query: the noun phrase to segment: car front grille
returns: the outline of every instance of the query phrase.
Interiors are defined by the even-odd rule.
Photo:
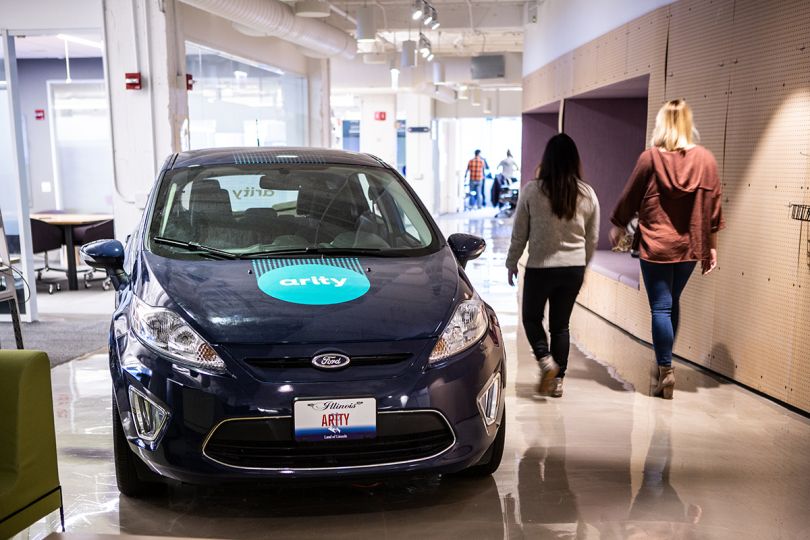
[[[278,358],[245,358],[245,362],[252,367],[264,369],[286,369],[315,368],[310,357],[282,357]],[[408,361],[412,355],[407,353],[401,354],[376,355],[358,356],[350,356],[350,363],[347,368],[354,366],[379,366],[392,365]]]
[[[383,411],[378,414],[376,439],[312,442],[295,441],[293,433],[293,419],[289,417],[276,417],[227,420],[221,423],[210,433],[203,446],[204,455],[220,464],[238,468],[272,470],[325,469],[367,467],[425,460],[439,455],[450,449],[455,442],[455,437],[446,419],[438,411],[424,410],[406,411]]]

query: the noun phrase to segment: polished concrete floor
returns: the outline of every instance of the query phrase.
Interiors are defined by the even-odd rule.
[[[366,485],[291,485],[253,489],[175,487],[158,499],[143,502],[118,496],[112,462],[110,387],[105,358],[100,355],[62,365],[52,370],[60,468],[69,531],[216,538],[462,538],[466,539],[513,538],[657,539],[666,538],[810,538],[810,421],[731,384],[726,384],[682,364],[675,370],[690,390],[677,392],[672,402],[648,397],[646,388],[617,374],[632,368],[613,369],[610,358],[592,358],[573,347],[564,398],[552,400],[535,395],[536,367],[519,333],[515,290],[506,285],[503,263],[511,223],[490,218],[491,211],[446,218],[441,221],[446,232],[469,231],[486,237],[490,249],[468,269],[480,293],[498,311],[509,346],[507,401],[508,433],[502,468],[489,480],[430,478]],[[31,529],[32,537],[43,536],[44,523]],[[640,346],[628,338],[628,350]],[[647,372],[648,366],[641,362],[636,369]]]

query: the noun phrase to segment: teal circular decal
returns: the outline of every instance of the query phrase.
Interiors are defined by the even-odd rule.
[[[257,279],[259,289],[273,298],[292,303],[310,305],[329,305],[351,301],[364,295],[370,289],[370,283],[365,274],[348,268],[318,263],[303,263],[273,268],[261,274]]]

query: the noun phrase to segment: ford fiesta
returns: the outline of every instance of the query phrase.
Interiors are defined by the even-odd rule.
[[[81,252],[88,265],[106,270],[118,291],[110,338],[115,463],[119,490],[129,496],[149,496],[164,478],[196,483],[300,477],[384,476],[402,473],[443,473],[492,474],[500,464],[504,443],[504,347],[496,314],[476,293],[464,271],[465,263],[485,250],[483,239],[459,233],[445,239],[410,187],[396,171],[374,157],[334,150],[288,149],[222,149],[185,152],[170,157],[160,173],[139,226],[125,246],[112,239],[86,245]]]

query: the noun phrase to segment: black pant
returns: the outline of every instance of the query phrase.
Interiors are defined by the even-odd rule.
[[[549,330],[551,338],[550,352],[555,361],[560,367],[559,377],[563,377],[567,368],[570,342],[569,323],[575,302],[584,280],[585,267],[559,267],[555,268],[527,268],[524,279],[522,313],[524,327],[528,340],[538,361],[549,354],[549,346],[543,323],[545,304],[549,301]]]

